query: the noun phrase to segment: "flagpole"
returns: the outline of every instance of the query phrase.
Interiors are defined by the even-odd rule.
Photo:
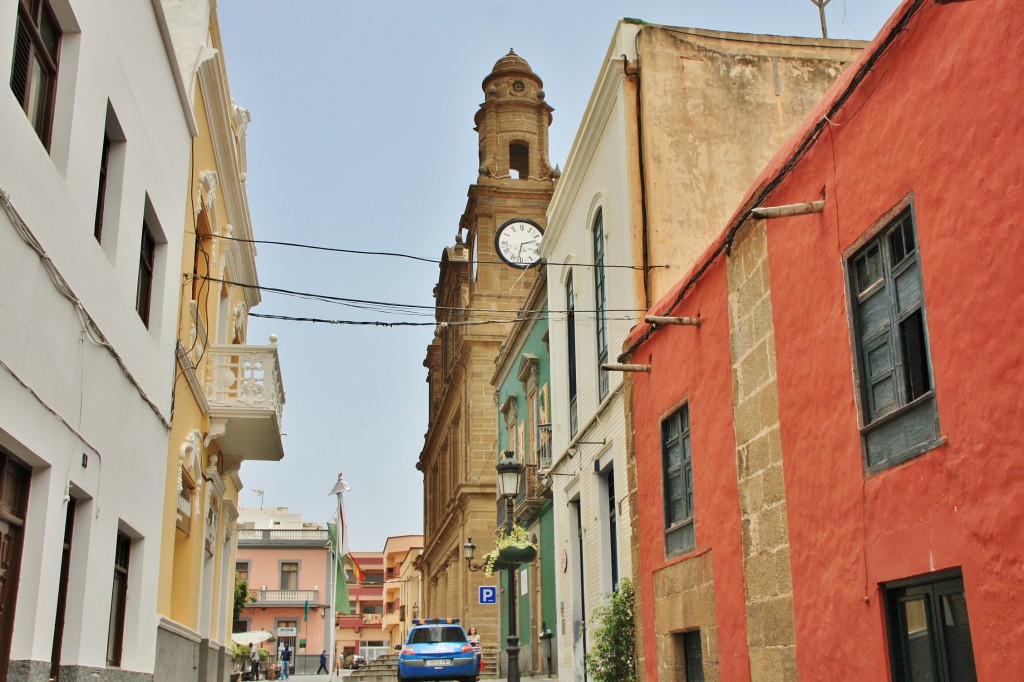
[[[337,657],[335,638],[335,606],[337,591],[337,579],[338,547],[334,547],[332,556],[331,583],[331,590],[329,608],[328,612],[329,616],[329,645],[328,650],[330,653],[330,678],[331,682],[335,680]]]
[[[331,598],[331,618],[329,626],[330,630],[331,671],[330,680],[335,680],[335,669],[337,664],[335,615],[338,586],[338,570],[342,551],[345,547],[345,521],[342,511],[343,502],[342,497],[343,493],[351,489],[344,480],[341,473],[339,472],[337,481],[329,494],[336,496],[336,508],[338,517],[336,524],[336,537],[337,545],[334,549],[332,593]]]

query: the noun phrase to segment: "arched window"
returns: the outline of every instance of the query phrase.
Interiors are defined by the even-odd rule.
[[[523,142],[512,142],[509,146],[509,175],[514,179],[528,179],[529,175],[529,147],[527,143]]]

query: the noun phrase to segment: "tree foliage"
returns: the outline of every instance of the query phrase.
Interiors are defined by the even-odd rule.
[[[629,579],[622,579],[619,584],[618,590],[613,594],[609,603],[596,609],[592,617],[597,623],[592,629],[593,646],[586,656],[585,660],[588,676],[596,682],[631,682],[637,679],[635,648],[634,603],[635,597],[633,588]]]
[[[232,621],[238,621],[241,610],[248,601],[248,590],[246,581],[237,581],[235,585],[234,592],[233,614]]]

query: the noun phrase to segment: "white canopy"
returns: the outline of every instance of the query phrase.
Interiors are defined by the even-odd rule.
[[[231,636],[232,640],[237,644],[242,645],[251,645],[263,642],[273,637],[271,632],[259,630],[261,631],[234,633]]]

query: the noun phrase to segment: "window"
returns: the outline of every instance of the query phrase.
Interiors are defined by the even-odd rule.
[[[573,436],[578,431],[577,398],[575,324],[575,304],[572,273],[570,271],[566,283],[567,339],[570,421],[570,432]]]
[[[116,540],[113,584],[108,632],[107,655],[107,665],[119,667],[121,663],[127,595],[131,539],[122,532],[118,532]]]
[[[618,552],[617,527],[617,510],[615,490],[614,469],[611,468],[601,474],[605,485],[605,495],[609,556],[609,572],[613,590],[617,590],[619,579]]]
[[[894,681],[972,682],[977,680],[974,661],[972,639],[962,576],[958,570],[934,574],[885,586],[885,591],[892,675]]]
[[[694,509],[690,430],[688,406],[684,405],[676,412],[662,423],[663,476],[665,515],[666,553],[669,557],[693,550],[695,546],[693,522]]]
[[[107,188],[107,180],[110,155],[112,143],[109,135],[105,132],[103,138],[99,174],[96,211],[94,223],[94,235],[97,242],[102,242],[102,232],[104,216],[104,211]]]
[[[48,0],[19,0],[13,62],[10,82],[11,88],[45,147],[49,150],[55,100],[59,51],[62,33]]]
[[[280,578],[281,590],[298,590],[298,572],[299,566],[297,562],[282,562],[280,565]]]
[[[608,362],[608,345],[607,312],[605,273],[605,250],[603,232],[603,215],[600,209],[594,221],[593,234],[594,275],[596,322],[597,355],[599,395],[602,400],[607,395],[609,388],[609,381],[608,372],[602,369],[601,365]]]
[[[148,327],[150,322],[151,303],[154,274],[156,241],[148,220],[144,220],[143,226],[140,251],[136,306],[138,313],[144,324]]]
[[[908,205],[874,238],[851,257],[848,264],[853,318],[854,342],[860,387],[860,403],[865,460],[869,470],[878,470],[917,455],[935,446],[939,438],[938,420],[931,377],[920,262],[912,210]]]
[[[250,563],[247,561],[236,561],[235,580],[236,584],[239,584],[243,582],[248,583],[249,579]]]
[[[192,300],[196,301],[205,306],[206,301],[200,301],[200,294],[204,288],[209,291],[211,284],[207,278],[211,276],[211,256],[213,249],[213,241],[212,232],[207,218],[208,212],[204,210],[197,219],[195,227],[195,241],[193,257]]]
[[[513,179],[522,179],[524,180],[529,178],[529,146],[524,142],[514,142],[509,145],[509,154],[510,176]]]

